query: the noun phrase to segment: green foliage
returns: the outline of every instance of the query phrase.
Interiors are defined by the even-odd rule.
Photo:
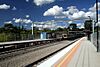
[[[32,38],[36,39],[40,38],[40,33],[43,32],[52,33],[66,31],[67,33],[68,29],[66,28],[58,28],[55,30],[49,30],[51,29],[46,28],[43,30],[38,30],[38,28],[34,28],[34,32],[33,30],[34,33],[34,38],[32,34],[31,35],[32,31],[32,30],[27,30],[23,28],[25,27],[20,28],[16,26],[15,26],[12,24],[4,24],[4,26],[0,28],[0,42],[12,41],[21,40],[25,40],[34,39]]]
[[[8,41],[7,40],[7,35],[6,37],[4,33],[3,33],[1,34],[0,35],[0,42]]]
[[[1,33],[0,36],[0,42],[10,41],[15,39],[15,36],[11,34]]]
[[[70,30],[77,30],[77,25],[75,23],[71,23],[68,28]]]
[[[57,28],[56,31],[63,31],[63,28]]]
[[[92,20],[86,20],[84,24],[85,29],[91,31],[92,31]]]
[[[12,24],[4,24],[4,26],[0,28],[0,42],[10,41],[19,40],[23,40],[24,38],[27,39],[28,37],[27,33],[28,34],[30,33],[22,27],[23,28],[20,28],[16,26],[15,26]],[[26,38],[24,34],[26,34],[26,36],[27,36]]]

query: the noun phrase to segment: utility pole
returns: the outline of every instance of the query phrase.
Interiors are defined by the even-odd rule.
[[[33,33],[34,29],[34,21],[32,24],[32,34],[34,40],[34,31]]]
[[[33,22],[32,24],[32,36],[33,34]]]
[[[94,25],[95,21],[93,19],[92,24],[92,31],[94,35]]]
[[[21,40],[21,29],[20,25],[21,27],[21,22],[19,22],[19,29],[18,36],[18,40]]]
[[[98,0],[96,0],[96,17],[97,29],[97,53],[99,50],[99,40],[98,42],[99,38],[99,34],[98,27],[99,29],[98,24]]]

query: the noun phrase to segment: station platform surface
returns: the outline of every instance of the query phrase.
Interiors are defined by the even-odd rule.
[[[36,67],[100,67],[100,52],[96,52],[96,48],[91,42],[87,40],[87,37],[84,37],[82,38],[73,44],[63,50],[59,52],[55,55],[50,58],[39,65]]]

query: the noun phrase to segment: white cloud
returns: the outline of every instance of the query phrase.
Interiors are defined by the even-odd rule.
[[[66,26],[56,26],[56,30],[58,28],[66,28]]]
[[[80,29],[85,28],[84,25],[81,25]]]
[[[89,8],[90,11],[95,12],[96,10],[96,4],[95,2],[94,6]],[[98,2],[98,8],[100,11],[100,2]]]
[[[63,12],[64,16],[68,16],[69,15],[69,11],[63,11],[62,14]]]
[[[34,3],[38,6],[40,6],[44,4],[48,4],[54,2],[56,0],[33,0]]]
[[[80,13],[79,10],[75,7],[77,6],[71,6],[67,8],[68,10],[69,11],[64,11],[64,9],[63,8],[58,6],[59,5],[56,5],[54,6],[46,11],[45,11],[43,15],[46,16],[54,16],[56,18],[64,18],[68,17],[69,18],[73,18],[71,17],[74,13],[78,13],[79,11],[79,14],[83,12],[81,11]]]
[[[53,30],[54,28],[55,30],[56,25],[54,20],[52,20],[50,21],[38,22],[34,22],[34,26],[39,28],[40,30],[44,28],[48,28]]]
[[[84,28],[84,23],[77,23],[77,27],[81,29],[82,28]]]
[[[39,28],[44,27],[42,25],[34,24],[34,27],[41,27]]]
[[[99,26],[100,28],[100,22],[99,20],[97,24],[96,22],[96,26]]]
[[[74,15],[69,15],[68,18],[71,19],[89,19],[89,16],[93,19],[95,20],[96,16],[96,12],[87,11],[89,12],[87,12],[81,11],[78,12],[73,14]]]
[[[67,10],[63,10],[65,9],[56,5],[46,11],[45,11],[43,15],[46,16],[54,16],[54,18],[67,18],[72,20],[75,19],[88,19],[89,17],[87,16],[89,16],[93,19],[95,20],[96,18],[96,13],[95,8],[96,10],[96,4],[94,4],[94,6],[89,8],[87,12],[85,10],[87,9],[83,8],[84,9],[80,11],[79,8],[78,10],[76,6],[73,6],[67,7]],[[98,2],[98,5],[100,11],[100,2]]]
[[[66,16],[56,16],[53,18],[66,18]]]
[[[100,13],[98,16],[98,23],[95,24],[98,25],[100,28]]]
[[[81,26],[81,23],[78,23],[77,25],[78,27]]]
[[[69,6],[71,7],[67,7],[69,14],[73,14],[79,12],[79,10],[75,7],[77,6]]]
[[[93,10],[85,12],[84,11],[80,11],[75,7],[70,7],[68,11],[66,12],[69,12],[68,18],[71,19],[83,19],[90,18],[87,16],[89,16],[93,19],[95,19],[96,15],[96,12],[91,11]]]
[[[15,18],[11,19],[13,20],[17,19]]]
[[[20,18],[18,19],[14,18],[15,22],[17,23],[22,22],[22,19]]]
[[[31,23],[33,22],[29,19],[25,19],[17,18],[19,19],[13,18],[13,20],[17,23]]]
[[[76,13],[72,13],[74,14],[69,18],[72,19],[80,19],[85,17],[85,12],[84,11],[80,11]]]
[[[26,0],[26,2],[29,2],[29,0]]]
[[[98,20],[100,23],[100,14],[98,14]]]
[[[17,10],[17,8],[15,7],[13,7],[12,10]]]
[[[30,16],[31,15],[26,15],[26,18],[29,18]]]
[[[74,22],[70,21],[68,23],[70,24]]]
[[[67,10],[64,10],[64,8],[58,6],[58,5],[56,5],[44,12],[44,14],[43,14],[44,16],[53,16],[54,18],[67,18],[73,20],[73,19],[89,19],[89,17],[88,16],[90,16],[93,19],[95,20],[95,17],[96,17],[96,12],[95,12],[95,9],[94,9],[95,3],[94,6],[89,8],[88,11],[85,11],[86,9],[85,8],[83,10],[82,9],[80,10],[76,6],[71,6],[67,8]],[[40,24],[40,25],[39,24],[35,24],[35,26],[37,26],[37,27],[43,27],[43,28],[52,28],[53,29],[53,28],[62,27],[62,26],[57,26],[56,24],[51,25],[49,23],[52,23],[50,21],[46,21],[45,23],[48,23],[48,24],[46,24],[44,26]],[[83,23],[78,23],[78,26],[79,28],[84,28],[84,24]],[[70,21],[68,22],[70,24],[70,23],[73,23],[73,21]],[[44,22],[39,22],[41,23],[44,24]],[[100,15],[99,15],[99,20],[100,20]],[[98,24],[100,25],[100,22]],[[54,22],[56,22],[55,20]],[[94,11],[93,10],[94,10]]]
[[[3,23],[9,24],[13,23],[11,22],[13,21],[8,21]]]
[[[22,22],[27,23],[31,23],[33,22],[29,19],[23,19]]]
[[[43,15],[46,16],[54,16],[61,15],[63,11],[63,8],[58,6],[59,5],[56,5],[54,6],[46,11],[45,11]]]
[[[43,28],[54,28],[56,26],[54,25],[44,25]]]
[[[2,4],[1,6],[0,4],[0,9],[9,9],[10,7],[10,5]]]
[[[85,13],[85,17],[88,17],[89,16],[93,19],[97,18],[96,17],[96,12],[92,12],[90,11]]]

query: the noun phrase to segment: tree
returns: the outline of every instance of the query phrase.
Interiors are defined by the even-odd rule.
[[[0,33],[4,32],[5,28],[4,30],[4,27],[1,27],[0,29]]]
[[[77,25],[75,23],[71,23],[68,28],[70,29],[68,30],[77,30]]]
[[[88,36],[88,40],[92,39],[90,37],[91,32],[92,34],[92,20],[86,20],[84,24],[85,29],[86,31],[84,32],[86,32]]]
[[[92,31],[92,20],[86,20],[84,24],[85,30]]]
[[[9,33],[18,33],[19,32],[19,28],[18,27],[13,25],[14,24],[8,23],[10,24],[4,24],[4,26],[3,28],[2,26],[3,30],[2,32]]]
[[[63,31],[63,28],[60,28],[60,27],[55,30],[57,31]]]
[[[4,28],[7,29],[12,29],[14,27],[13,24],[9,23],[10,24],[4,24]]]

